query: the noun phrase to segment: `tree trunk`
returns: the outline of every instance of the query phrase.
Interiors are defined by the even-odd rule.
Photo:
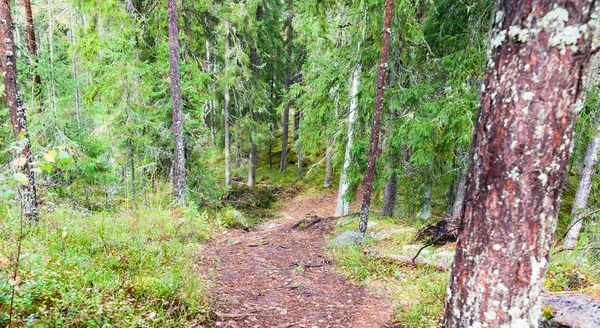
[[[126,0],[126,12],[130,14],[134,14],[133,13],[135,9],[133,2],[133,0]]]
[[[584,79],[587,74],[593,41],[597,39],[598,8],[593,1],[583,0],[565,1],[535,0],[526,3],[516,0],[498,0],[492,28],[489,59],[486,68],[472,150],[472,159],[469,169],[464,210],[460,222],[459,235],[443,322],[443,327],[536,327],[541,308],[540,299],[550,247],[556,224],[556,217],[571,147],[573,128],[579,110],[583,103],[581,97]]]
[[[13,132],[19,146],[16,151],[17,165],[18,171],[26,176],[28,180],[26,184],[21,183],[19,186],[19,194],[24,216],[33,221],[38,221],[39,217],[37,203],[35,178],[34,173],[31,168],[34,158],[31,149],[31,145],[27,127],[27,121],[26,108],[24,107],[22,98],[18,88],[18,75],[16,66],[14,40],[12,29],[12,21],[11,10],[7,0],[0,0],[0,40],[0,71],[3,76],[6,98],[10,114]]]
[[[249,160],[248,177],[248,181],[247,183],[249,187],[254,187],[256,183],[256,167],[257,163],[256,156],[256,145],[254,142],[252,138],[250,139],[251,145],[251,147],[249,153]]]
[[[384,192],[384,196],[382,212],[382,216],[392,216],[395,209],[397,200],[398,180],[398,176],[394,169],[385,187]]]
[[[348,141],[346,147],[343,167],[341,172],[338,192],[337,203],[335,213],[336,216],[344,216],[349,214],[350,205],[348,201],[344,198],[349,189],[350,185],[348,181],[348,172],[351,162],[351,152],[353,145],[354,124],[357,119],[358,93],[358,89],[360,85],[360,77],[361,67],[359,63],[353,72],[350,93],[351,102],[350,105],[350,111],[348,121]]]
[[[284,105],[284,108],[282,124],[282,148],[280,160],[280,172],[284,171],[287,167],[288,142],[289,126],[289,103],[287,100]],[[289,91],[291,82],[291,72],[292,68],[291,64],[292,50],[292,41],[293,35],[292,22],[293,18],[290,18],[287,28],[287,38],[286,55],[287,53],[286,65],[285,82],[284,87],[286,92]]]
[[[386,166],[386,170],[392,172],[385,186],[384,191],[384,195],[382,211],[382,216],[387,216],[391,217],[395,209],[397,200],[398,180],[398,175],[396,171],[398,167],[399,161],[399,155],[397,150],[393,148],[391,140],[393,137],[394,126],[393,123],[393,118],[390,118],[390,125],[388,137],[388,147],[391,154],[390,158],[390,162]],[[391,77],[391,81],[390,85],[393,86],[395,82],[395,72]]]
[[[294,115],[294,143],[296,144],[297,162],[297,179],[298,181],[302,180],[303,160],[302,149],[302,145],[298,139],[299,139],[299,128],[301,113],[297,108]]]
[[[73,52],[72,63],[73,77],[75,88],[75,95],[76,117],[79,131],[81,128],[81,102],[78,78],[77,63],[76,59],[77,53],[76,51]],[[75,8],[72,8],[70,30],[70,39],[73,49],[75,49],[74,26],[76,19],[76,15]]]
[[[331,188],[331,171],[332,165],[331,160],[333,155],[334,137],[333,135],[330,135],[328,139],[327,145],[326,156],[326,166],[325,179],[323,187],[326,188]]]
[[[178,27],[177,10],[176,0],[168,0],[168,27],[169,41],[171,93],[172,99],[172,113],[174,140],[173,181],[175,201],[179,204],[184,204],[186,196],[185,169],[185,158],[184,151],[183,128],[182,101],[180,85],[179,52]]]
[[[230,106],[230,99],[229,86],[226,84],[224,94],[224,112],[225,146],[225,185],[228,186],[232,183],[231,182],[230,152],[231,145],[230,140],[230,120],[229,116]],[[226,71],[229,65],[229,35],[230,31],[229,20],[226,20],[225,23],[226,28],[225,43],[225,50],[224,67]]]
[[[50,58],[50,80],[49,87],[51,103],[52,108],[55,113],[56,111],[56,93],[54,83],[54,49],[53,38],[54,40],[53,33],[53,20],[52,11],[51,0],[47,0],[47,8],[49,17],[48,18],[48,39]]]
[[[580,218],[583,210],[586,208],[592,185],[592,180],[595,173],[595,166],[598,160],[598,153],[600,146],[600,125],[598,125],[596,134],[592,140],[588,144],[584,160],[580,179],[576,193],[572,210],[571,212],[572,220],[568,227],[568,230],[562,248],[571,249],[575,248],[583,222]]]
[[[235,165],[238,170],[241,166],[241,145],[239,139],[239,137],[236,133],[235,138],[236,147],[235,158]]]
[[[361,209],[359,227],[359,231],[362,235],[363,239],[366,234],[368,220],[369,218],[371,203],[371,199],[377,154],[379,146],[379,133],[382,114],[383,110],[387,65],[389,53],[391,29],[394,7],[394,0],[386,0],[386,4],[382,37],[382,42],[379,62],[376,93],[374,111],[371,134],[371,139],[368,153],[367,166],[363,183],[363,199]]]
[[[28,38],[28,46],[29,52],[32,57],[32,69],[34,77],[34,95],[37,99],[39,97],[41,90],[41,79],[37,71],[37,45],[35,33],[34,23],[31,5],[31,0],[23,0],[26,16],[26,30]],[[41,111],[42,107],[38,110]]]
[[[425,186],[425,189],[422,201],[421,209],[418,214],[417,217],[424,220],[429,220],[431,217],[431,199],[432,189],[431,182],[427,182],[429,183]]]
[[[254,187],[256,183],[257,150],[253,137],[254,132],[255,134],[255,130],[252,126],[250,133],[250,139],[251,147],[249,153],[248,183],[248,187]],[[258,44],[255,43],[253,48],[252,55],[252,69],[254,77],[255,82],[255,86],[258,87],[260,80],[260,53],[258,49]],[[262,20],[262,6],[258,5],[256,9],[255,16],[256,21],[259,22]],[[258,124],[256,114],[253,108],[251,106],[250,111],[252,119],[255,124]],[[259,24],[257,35],[260,35],[261,25]]]
[[[464,205],[466,193],[467,173],[466,166],[461,172],[457,186],[456,192],[454,196],[454,200],[452,208],[451,217],[460,217]]]

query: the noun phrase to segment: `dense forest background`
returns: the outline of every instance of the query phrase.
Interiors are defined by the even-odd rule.
[[[196,251],[189,243],[204,244],[222,227],[250,226],[274,214],[271,204],[296,187],[308,194],[339,188],[336,215],[349,215],[349,202],[361,197],[371,133],[381,47],[385,0],[330,1],[326,0],[169,1],[175,4],[178,46],[173,59],[169,35],[168,0],[29,0],[11,2],[18,83],[26,107],[40,224],[31,226],[21,212],[19,186],[33,182],[20,173],[14,150],[23,146],[13,133],[10,114],[1,85],[0,128],[0,266],[4,273],[0,280],[0,326],[8,324],[9,310],[23,322],[74,326],[75,319],[114,323],[143,320],[160,326],[210,318],[210,310],[201,291],[205,281],[189,274],[195,265],[185,260]],[[494,1],[448,0],[433,1],[397,0],[392,20],[384,106],[375,168],[372,217],[417,228],[459,215],[474,131],[494,7]],[[583,228],[576,244],[554,254],[559,261],[549,264],[551,290],[579,289],[600,278],[600,228],[596,214],[600,180],[594,176],[596,160],[584,162],[589,147],[598,147],[598,86],[594,77],[586,85],[585,104],[578,116],[555,240],[562,242],[570,222],[582,217]],[[181,134],[184,171],[177,169],[173,121],[173,66],[176,58],[180,81]],[[589,183],[589,200],[574,207],[574,198],[587,164]],[[439,316],[441,302],[413,312],[431,317]],[[435,326],[435,320],[415,319],[413,326]],[[183,176],[185,189],[178,194],[172,185]],[[27,22],[27,5],[31,5],[33,25]],[[83,273],[91,264],[102,269],[93,273]],[[31,52],[31,27],[35,34],[35,52]],[[411,313],[401,312],[400,317],[411,322]],[[354,272],[363,280],[370,272]],[[433,280],[445,281],[446,276],[434,276]],[[128,299],[145,300],[143,306]],[[144,236],[131,236],[133,229]]]

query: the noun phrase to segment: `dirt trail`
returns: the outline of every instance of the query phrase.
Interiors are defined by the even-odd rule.
[[[391,327],[392,308],[388,300],[370,292],[365,288],[352,285],[336,272],[333,260],[324,253],[325,235],[331,231],[332,220],[321,222],[305,230],[289,230],[292,225],[302,219],[315,215],[322,217],[331,216],[335,210],[336,195],[334,191],[314,198],[292,199],[281,212],[285,219],[267,222],[251,232],[231,231],[217,240],[215,244],[207,250],[205,261],[215,260],[217,285],[209,293],[216,301],[216,313],[219,318],[213,326],[222,327],[343,327],[370,328]]]

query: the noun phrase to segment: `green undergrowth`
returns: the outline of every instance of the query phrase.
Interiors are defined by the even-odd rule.
[[[15,289],[12,321],[20,326],[93,327],[191,326],[206,321],[209,317],[210,309],[205,293],[208,284],[197,270],[195,259],[203,246],[223,224],[221,218],[227,216],[227,208],[218,213],[200,212],[194,207],[173,209],[169,207],[151,206],[136,211],[108,212],[85,214],[65,206],[57,206],[52,213],[44,213],[39,224],[25,224],[18,276],[14,279],[19,222],[18,210],[4,207],[4,214],[0,219],[0,326],[7,326],[13,285]]]
[[[379,293],[391,298],[395,309],[397,322],[406,327],[439,327],[443,311],[447,285],[449,281],[449,272],[439,272],[432,268],[423,266],[412,267],[397,263],[388,262],[363,254],[362,247],[353,245],[329,249],[340,267],[341,272],[355,283],[365,285]],[[587,228],[579,242],[582,247],[574,251],[556,252],[551,256],[545,286],[546,291],[576,291],[599,295],[600,269],[600,262],[592,247],[586,246],[595,244],[592,239],[597,238],[593,226]],[[414,237],[418,229],[428,223],[424,221],[414,219],[400,220],[372,217],[370,221],[364,248],[388,254],[414,256],[423,245],[414,243]],[[455,243],[451,243],[440,247],[428,247],[421,251],[419,258],[451,264],[453,259]],[[359,227],[357,218],[345,218],[338,221],[335,234],[347,230],[355,230]]]

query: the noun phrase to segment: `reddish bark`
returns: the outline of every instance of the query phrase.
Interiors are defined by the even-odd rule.
[[[556,217],[571,147],[573,128],[578,111],[581,106],[582,82],[586,74],[592,50],[592,41],[597,38],[596,29],[598,10],[595,1],[582,0],[568,1],[537,0],[525,2],[514,0],[497,0],[490,44],[491,54],[486,68],[472,150],[472,159],[469,169],[465,203],[460,224],[458,241],[444,318],[444,327],[536,327],[540,309],[540,298],[550,245],[556,225]]]
[[[383,31],[382,36],[382,42],[379,63],[376,93],[371,135],[371,139],[369,147],[367,166],[365,176],[363,183],[363,198],[360,217],[359,230],[362,234],[363,238],[366,233],[370,211],[374,174],[379,144],[379,140],[381,120],[383,110],[386,75],[388,62],[390,43],[391,28],[394,9],[394,0],[386,0]]]
[[[18,76],[17,72],[14,48],[14,39],[12,29],[12,23],[11,10],[7,0],[0,0],[0,43],[0,72],[2,73],[5,88],[6,98],[9,109],[13,131],[18,147],[16,153],[16,159],[26,159],[23,161],[17,161],[18,165],[17,169],[22,173],[28,177],[28,185],[20,184],[19,189],[19,194],[23,210],[23,214],[30,219],[36,221],[39,219],[37,204],[35,180],[34,172],[31,171],[31,165],[34,159],[31,150],[30,140],[27,128],[27,121],[26,108],[24,107],[22,98],[18,88]]]

